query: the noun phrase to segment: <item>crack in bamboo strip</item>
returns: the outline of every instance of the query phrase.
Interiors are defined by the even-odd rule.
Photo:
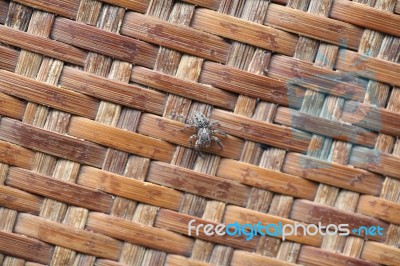
[[[10,165],[19,167],[27,169],[32,169],[35,155],[34,151],[21,147],[21,146],[2,141],[0,141],[0,162]]]
[[[170,93],[213,105],[226,109],[233,110],[238,97],[231,93],[209,86],[186,80],[141,67],[134,67],[131,76],[131,81],[154,88]]]
[[[359,46],[363,30],[348,23],[347,23],[295,9],[275,4],[270,4],[264,24],[287,31],[304,36],[334,44],[355,49]]]
[[[360,168],[365,169],[369,171],[378,173],[392,177],[400,179],[400,157],[395,156],[387,153],[362,147],[354,147],[351,154],[350,159],[350,164]]]
[[[400,64],[385,60],[365,55],[361,55],[358,53],[348,50],[340,48],[336,64],[336,69],[343,71],[352,72],[356,75],[362,77],[396,86],[400,86],[400,80],[398,77],[398,73],[400,73]]]
[[[106,78],[69,67],[65,67],[60,78],[60,85],[65,88],[97,98],[144,111],[157,114],[162,114],[166,100],[166,96],[162,93],[132,85]]]
[[[215,227],[218,223],[208,220],[202,219],[198,217],[176,212],[164,209],[161,209],[158,213],[154,226],[158,228],[162,228],[171,231],[185,235],[189,235],[188,228],[188,223],[193,219],[197,220],[191,224],[194,226],[200,224],[211,224]],[[199,229],[199,235],[196,235],[196,231],[194,228],[190,233],[192,237],[195,237],[196,239],[200,239],[211,242],[249,251],[254,251],[257,245],[258,237],[254,237],[252,240],[246,241],[244,236],[229,236],[225,234],[224,236],[213,235],[209,236],[205,235],[203,231]]]
[[[375,133],[353,125],[312,115],[306,113],[283,107],[279,107],[276,112],[274,122],[280,124],[284,125],[312,133],[329,137],[346,142],[348,142],[373,148],[377,140],[377,134]]]
[[[293,153],[289,153],[286,157],[282,170],[284,172],[329,185],[347,189],[351,191],[362,193],[378,196],[381,190],[383,182],[383,178],[378,175],[359,169],[331,162],[325,161],[305,155]]]
[[[114,260],[118,260],[122,248],[122,244],[121,242],[107,236],[66,225],[43,218],[24,213],[20,213],[14,229],[16,233],[25,235],[48,243],[91,255],[101,258],[104,258]]]
[[[43,198],[24,191],[7,186],[0,185],[0,206],[21,212],[30,213],[34,215],[38,215],[43,202]]]
[[[284,195],[289,195],[295,197],[313,200],[315,196],[317,188],[317,184],[297,176],[291,175],[261,167],[246,163],[228,159],[222,159],[219,165],[218,170],[216,175],[219,177],[235,181],[245,184],[252,187],[256,187],[268,190],[276,193],[280,193]]]
[[[359,199],[356,212],[361,214],[371,216],[387,222],[395,224],[400,225],[400,204],[380,198],[367,195],[363,195]]]
[[[134,11],[142,13],[145,13],[148,8],[150,4],[150,0],[99,0],[102,2],[121,7]]]
[[[385,108],[381,108],[367,104],[364,104],[351,101],[347,101],[343,110],[342,118],[341,119],[346,122],[366,128],[393,136],[397,136],[400,137],[400,113],[395,112]]]
[[[285,218],[278,216],[267,214],[260,212],[236,206],[229,205],[226,209],[223,222],[226,224],[238,222],[240,224],[250,224],[254,225],[261,221],[262,221],[262,224],[275,224],[282,223],[282,225],[289,224],[294,225],[295,221],[290,219]],[[313,235],[305,236],[303,230],[299,230],[297,235],[286,236],[286,241],[292,241],[298,243],[320,247],[322,240],[322,235]],[[279,238],[282,236],[277,236],[275,237]]]
[[[370,241],[366,241],[365,243],[360,257],[363,259],[386,265],[395,266],[398,261],[399,263],[400,259],[400,249],[392,246],[390,246],[380,243]]]
[[[9,255],[29,261],[45,264],[49,264],[52,255],[53,247],[50,245],[32,238],[27,237],[4,231],[0,231],[0,252]]]
[[[241,95],[252,97],[286,106],[290,106],[298,109],[301,105],[301,102],[304,96],[304,90],[288,87],[286,82],[241,70],[231,67],[211,62],[204,62],[199,81],[199,82],[212,85],[212,86],[237,93]]]
[[[310,141],[310,134],[294,130],[290,128],[256,120],[217,109],[213,109],[211,118],[220,122],[221,128],[226,132],[235,136],[249,140],[288,150],[302,152],[306,152]]]
[[[101,167],[105,155],[106,149],[98,145],[85,141],[46,130],[23,123],[7,118],[2,118],[0,122],[0,139],[31,149],[62,158],[90,165],[97,167]]]
[[[171,144],[164,141],[132,132],[106,125],[87,119],[79,117],[72,117],[69,128],[69,134],[78,138],[82,138],[92,142],[100,144],[108,147],[135,154],[152,159],[168,162],[172,159],[174,146]]]
[[[6,94],[10,95],[29,101],[43,105],[45,105],[64,111],[90,118],[94,118],[98,107],[98,100],[92,98],[82,94],[51,85],[13,73],[4,70],[0,70],[0,91]]]
[[[131,63],[145,66],[146,67],[153,67],[158,52],[158,48],[154,46],[144,42],[123,36],[91,26],[85,24],[62,18],[57,18],[54,23],[53,29],[51,35],[52,39],[94,52],[112,57]]]
[[[291,263],[286,261],[285,261],[265,256],[254,253],[239,250],[235,250],[232,257],[230,265],[233,266],[247,266],[258,265],[279,266],[296,266],[300,264]]]
[[[338,20],[343,21],[362,27],[369,29],[375,30],[381,32],[400,37],[400,17],[397,15],[364,5],[359,3],[349,1],[337,0],[333,1],[332,8],[330,12],[330,17]]]
[[[121,29],[121,34],[159,45],[168,48],[214,61],[221,63],[225,63],[230,45],[221,38],[186,26],[182,26],[177,24],[164,21],[137,13],[130,12],[126,14],[124,22]]]
[[[378,264],[360,259],[347,256],[339,253],[321,249],[309,246],[302,246],[298,260],[299,264],[310,266],[320,266],[322,261],[326,266],[348,265],[367,266],[379,266]]]
[[[378,219],[361,214],[343,210],[309,201],[307,200],[299,199],[294,201],[290,217],[292,219],[306,223],[313,224],[318,224],[320,221],[322,225],[337,224],[335,225],[344,224],[348,224],[351,235],[359,236],[351,231],[352,228],[358,228],[361,226],[371,227],[370,226],[379,226],[383,228],[383,236],[378,235],[380,234],[366,236],[363,230],[361,237],[381,242],[386,239],[389,226],[389,224]]]
[[[55,0],[16,0],[13,2],[16,2],[30,7],[35,8],[66,17],[73,19],[75,19],[77,14],[80,1],[81,0],[65,0],[61,1]]]
[[[293,56],[298,39],[298,37],[290,33],[252,22],[230,16],[225,14],[202,8],[196,10],[191,26],[195,29],[207,32],[237,41],[249,44],[290,56]]]
[[[213,264],[208,263],[197,260],[190,259],[182,256],[169,254],[166,259],[165,266],[178,266],[176,265],[183,266],[212,266]]]
[[[63,181],[20,168],[12,167],[5,182],[6,185],[39,195],[79,207],[86,208],[90,210],[99,211],[107,213],[110,211],[112,201],[112,197],[100,191],[92,189],[70,182]],[[93,199],[97,199],[94,202]]]
[[[193,246],[193,240],[185,236],[166,230],[144,225],[142,224],[129,221],[101,213],[90,212],[86,226],[88,230],[103,234],[119,240],[121,240],[138,245],[153,249],[164,251],[168,253],[177,254],[185,256],[189,256]]]
[[[0,41],[20,48],[64,61],[82,66],[84,63],[87,53],[82,50],[67,44],[58,41],[35,35],[8,27],[0,25]]]
[[[1,116],[5,116],[19,120],[22,120],[25,111],[26,105],[26,103],[18,99],[11,96],[9,96],[0,92],[0,114]]]
[[[0,45],[0,69],[3,69],[12,72],[14,72],[17,64],[17,62],[20,52],[16,51],[16,50],[5,47]],[[1,24],[0,26],[1,28]]]
[[[181,192],[148,182],[141,181],[131,178],[96,169],[91,167],[84,166],[81,170],[77,182],[78,184],[114,195],[141,202],[173,210],[178,210],[182,204],[183,196]]]
[[[138,132],[141,134],[146,135],[160,139],[182,146],[186,147],[190,147],[189,138],[195,132],[188,130],[181,130],[184,128],[184,124],[177,121],[172,120],[165,118],[149,114],[143,114],[141,117],[141,121],[138,128]],[[234,159],[238,159],[240,156],[240,152],[244,141],[234,137],[229,136],[227,137],[222,137],[220,138],[224,145],[224,149],[221,150],[214,142],[211,147],[203,151]]]
[[[281,82],[285,82],[287,86],[292,85],[298,85],[311,90],[314,91],[340,97],[351,100],[362,101],[365,96],[365,85],[357,82],[355,77],[345,72],[340,72],[318,67],[308,62],[280,55],[275,55],[271,57],[271,62],[268,69],[268,75],[269,77],[282,80]]]
[[[146,180],[164,186],[171,187],[175,189],[182,190],[200,196],[217,200],[224,202],[241,206],[245,206],[248,200],[250,192],[250,188],[240,183],[209,175],[173,165],[160,162],[152,162],[150,166]]]

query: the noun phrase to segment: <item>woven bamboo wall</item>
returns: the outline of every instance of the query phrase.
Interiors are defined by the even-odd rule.
[[[261,0],[119,0],[48,0],[0,1],[0,264],[9,265],[295,265],[400,265],[400,0],[277,0],[272,2]],[[378,225],[384,229],[384,236],[293,236],[284,241],[279,238],[258,236],[247,242],[244,237],[188,236],[187,223],[194,218],[203,223],[279,223],[349,223],[352,227]],[[221,137],[225,149],[213,145],[203,158],[189,147],[190,131],[181,131],[185,117],[191,118],[195,111],[201,111],[220,123],[228,138]]]

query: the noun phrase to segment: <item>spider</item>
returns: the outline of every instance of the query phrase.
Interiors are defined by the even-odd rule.
[[[183,129],[184,130],[188,128],[195,128],[196,133],[189,137],[189,141],[190,147],[194,148],[201,156],[200,149],[203,148],[209,148],[212,141],[216,142],[219,147],[223,149],[222,143],[217,136],[213,136],[216,134],[220,134],[224,136],[228,135],[222,131],[218,129],[212,129],[213,126],[220,126],[219,121],[210,121],[210,119],[206,117],[203,113],[199,112],[195,112],[193,120],[187,120],[187,123]],[[194,145],[193,144],[194,139],[197,139]]]

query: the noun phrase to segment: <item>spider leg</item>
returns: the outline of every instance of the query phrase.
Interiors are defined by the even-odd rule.
[[[215,126],[220,126],[220,123],[217,121],[213,121],[210,123],[210,127]]]
[[[195,134],[191,136],[190,135],[189,141],[190,147],[193,148],[194,147],[193,142],[193,140],[198,136]],[[196,140],[196,144],[197,146],[197,142]]]
[[[214,129],[213,131],[212,129],[212,134],[217,134],[215,133],[222,135],[226,137],[227,135],[227,134],[219,129]]]
[[[217,144],[221,149],[222,150],[223,149],[223,145],[221,141],[217,138],[217,137],[213,136],[210,138],[217,143]]]
[[[205,156],[200,150],[200,149],[202,146],[202,145],[199,139],[198,139],[195,144],[195,149],[198,155],[200,155],[200,157],[204,159],[205,157]]]

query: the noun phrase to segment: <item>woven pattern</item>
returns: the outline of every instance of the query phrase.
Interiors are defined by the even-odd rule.
[[[0,264],[11,265],[274,265],[400,265],[400,1],[392,0],[248,0],[103,0],[20,0],[0,1]],[[188,235],[188,223],[196,218],[196,224],[261,223],[349,224],[350,228],[380,226],[385,234],[357,235],[291,235],[284,241],[279,237],[258,235],[247,241],[245,236]],[[213,143],[202,158],[189,145],[190,130],[181,131],[186,118],[191,118],[198,111],[219,122],[227,137],[220,136],[224,150]]]

